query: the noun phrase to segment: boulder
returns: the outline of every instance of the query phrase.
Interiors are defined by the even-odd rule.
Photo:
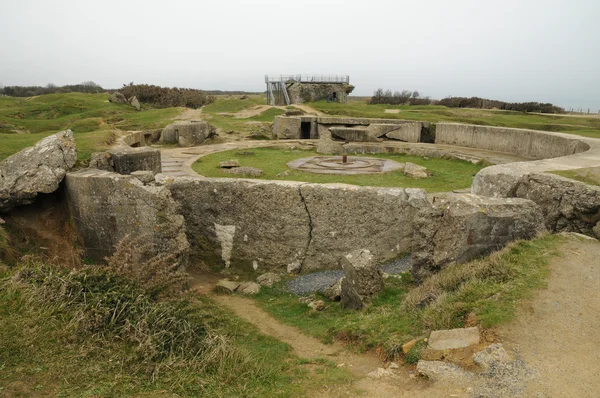
[[[0,212],[6,212],[16,206],[31,204],[40,193],[51,193],[58,189],[59,185],[67,173],[74,165],[77,159],[76,149],[72,131],[67,130],[44,138],[33,146],[25,149],[7,158],[0,163]]]
[[[451,264],[462,263],[500,249],[512,241],[519,239],[530,239],[545,231],[542,212],[539,206],[530,200],[520,199],[497,199],[464,194],[447,194],[431,197],[432,205],[420,211],[413,220],[412,274],[418,280]]]
[[[259,293],[261,288],[261,285],[257,283],[253,282],[242,282],[238,288],[238,291],[246,295],[254,295]]]
[[[215,292],[220,293],[224,293],[229,294],[233,293],[238,290],[238,289],[241,285],[241,283],[224,279],[218,282],[215,287]]]
[[[238,161],[236,160],[226,160],[228,161],[223,161],[219,163],[219,167],[228,169],[231,168],[238,167],[240,166]]]
[[[507,353],[503,347],[503,345],[499,343],[495,343],[485,348],[485,349],[474,354],[472,358],[474,363],[478,365],[487,371],[501,363],[510,361],[510,358]]]
[[[430,172],[424,167],[410,162],[406,162],[405,164],[403,174],[409,177],[418,179],[427,178],[430,176]]]
[[[90,162],[89,163],[89,168],[92,168],[111,172],[115,172],[114,163],[111,156],[108,152],[96,152],[92,153]]]
[[[130,98],[129,99],[128,101],[131,106],[132,106],[138,111],[142,110],[141,109],[141,106],[136,96],[134,96]]]
[[[113,103],[117,103],[128,104],[127,98],[120,92],[117,91],[113,93],[109,99],[109,102]]]
[[[246,176],[258,177],[265,173],[264,172],[263,170],[258,168],[247,166],[244,166],[240,167],[235,167],[222,170],[226,173]]]
[[[472,327],[468,328],[462,328],[447,330],[432,331],[428,340],[428,348],[435,350],[442,350],[464,348],[473,345],[478,344],[480,340],[480,335],[477,327]]]
[[[340,259],[340,263],[344,271],[345,276],[342,281],[341,286],[341,306],[345,309],[361,309],[369,298],[377,294],[383,290],[384,285],[382,273],[374,260],[374,257],[369,250],[359,249],[348,254]]]
[[[278,283],[281,279],[280,275],[272,272],[268,272],[259,276],[256,280],[259,284],[263,286],[272,287],[274,283]]]

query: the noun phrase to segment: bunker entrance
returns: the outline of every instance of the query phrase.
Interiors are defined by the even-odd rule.
[[[311,129],[311,122],[301,122],[301,131],[300,138],[303,139],[310,139]]]

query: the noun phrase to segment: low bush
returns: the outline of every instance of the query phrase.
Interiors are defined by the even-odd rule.
[[[195,109],[214,102],[216,97],[207,95],[204,91],[195,89],[173,87],[173,88],[162,87],[154,85],[129,83],[131,84],[125,85],[119,90],[126,98],[130,98],[136,96],[140,102],[147,103],[159,108],[174,107],[186,107]]]

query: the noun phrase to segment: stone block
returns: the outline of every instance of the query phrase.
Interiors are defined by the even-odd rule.
[[[356,127],[355,128],[341,127],[331,127],[329,130],[333,136],[337,138],[342,139],[348,142],[363,142],[380,141],[375,136],[371,135],[371,132],[364,128],[360,128]]]
[[[454,263],[463,263],[475,258],[486,255],[505,246],[510,242],[519,239],[530,239],[545,231],[543,215],[540,207],[530,200],[518,199],[497,199],[464,194],[448,194],[430,197],[433,203],[416,215],[413,224],[414,231],[412,251],[413,263],[412,273],[417,280],[421,280],[428,275]]]
[[[131,173],[132,177],[133,176],[142,182],[146,184],[147,183],[153,182],[155,181],[155,177],[153,172],[152,171],[144,170],[139,170]]]
[[[301,117],[285,117],[279,116],[275,118],[273,126],[273,133],[280,139],[300,139],[301,135]]]
[[[462,328],[447,330],[432,331],[428,340],[428,348],[435,350],[442,350],[464,348],[473,345],[478,344],[480,340],[480,335],[477,327],[472,327],[468,328]]]
[[[147,147],[141,147],[137,148],[121,148],[108,151],[114,165],[115,172],[125,175],[128,175],[135,171],[151,171],[155,174],[161,173],[161,154],[159,150]]]
[[[177,144],[185,147],[201,145],[207,139],[215,135],[216,133],[216,128],[205,121],[193,121],[189,122],[176,122],[165,127],[162,131],[160,142],[171,144]]]

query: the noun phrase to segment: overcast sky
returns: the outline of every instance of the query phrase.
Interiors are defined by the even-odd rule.
[[[92,79],[104,87],[115,88],[129,82],[210,89],[264,91],[264,74],[349,74],[357,95],[370,95],[378,87],[395,90],[415,89],[434,98],[449,96],[476,96],[509,101],[530,101],[551,102],[565,107],[600,108],[600,0],[505,0],[497,1],[473,0],[304,0],[300,1],[274,0],[0,0],[0,85],[20,85],[73,84]]]

